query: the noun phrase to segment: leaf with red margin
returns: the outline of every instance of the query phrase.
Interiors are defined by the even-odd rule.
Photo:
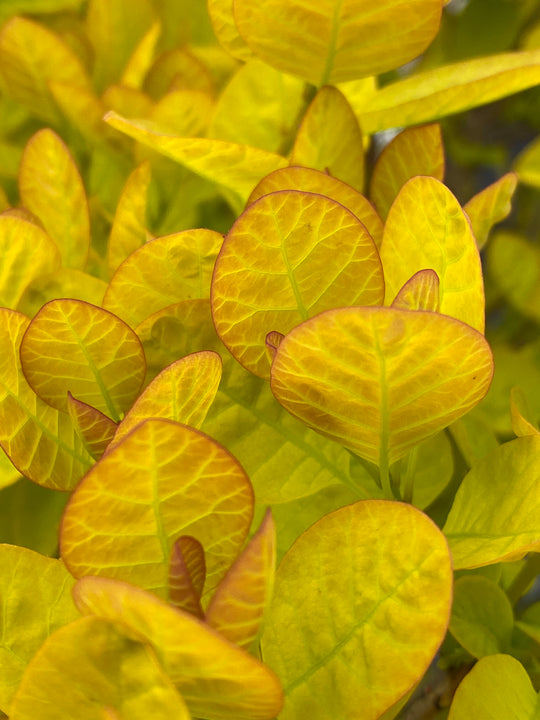
[[[479,250],[483,248],[487,242],[490,231],[494,225],[506,218],[511,213],[511,201],[519,180],[517,174],[512,172],[506,174],[498,180],[471,198],[463,207],[470,220]]]
[[[383,219],[387,218],[390,207],[406,181],[417,175],[432,176],[443,182],[445,167],[444,150],[440,125],[434,124],[410,128],[399,133],[384,149],[378,158],[373,169],[370,184],[369,196]]]
[[[439,279],[437,273],[429,269],[418,271],[407,281],[399,291],[393,301],[391,307],[404,310],[423,310],[435,312],[439,312]]]
[[[206,576],[206,566],[203,546],[192,536],[181,536],[172,546],[169,570],[169,600],[174,606],[200,618],[205,616],[200,604]]]
[[[46,402],[57,409],[68,412],[68,393],[106,414],[116,422],[131,405],[138,394],[146,372],[146,365],[142,346],[135,332],[115,315],[101,308],[82,301],[67,299],[58,299],[47,303],[32,320],[21,343],[21,362],[24,373],[31,387]]]
[[[247,46],[239,33],[234,19],[233,8],[234,0],[208,0],[208,9],[213,28],[217,39],[223,48],[234,57],[240,60],[245,61],[249,60],[252,56],[251,50]]]
[[[87,450],[95,459],[99,459],[103,454],[113,438],[117,428],[117,424],[104,414],[92,406],[77,399],[68,391],[68,412],[79,435],[83,441]]]
[[[239,553],[250,527],[253,510],[253,492],[248,477],[234,457],[214,440],[200,432],[169,420],[149,419],[137,426],[115,447],[101,458],[86,475],[71,497],[64,514],[61,531],[62,558],[74,576],[97,575],[117,578],[133,583],[167,598],[169,590],[169,564],[172,545],[182,535],[191,535],[201,543],[205,551],[207,570],[205,594],[211,593]]]
[[[275,524],[270,510],[268,510],[259,528],[218,586],[206,610],[205,621],[213,628],[230,641],[247,650],[251,647],[258,634],[273,591],[276,560],[276,537]]]
[[[247,208],[229,231],[215,265],[211,298],[214,323],[221,339],[235,357],[244,367],[260,377],[269,378],[270,371],[265,345],[266,334],[272,330],[285,333],[304,320],[324,310],[338,306],[381,304],[384,284],[379,256],[373,240],[359,220],[343,206],[322,195],[286,190],[264,196]]]

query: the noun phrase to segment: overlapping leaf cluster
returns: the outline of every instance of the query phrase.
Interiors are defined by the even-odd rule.
[[[9,0],[0,7],[0,101],[3,109],[0,213],[0,386],[1,504],[23,503],[22,523],[0,548],[2,623],[0,709],[11,718],[246,718],[394,718],[400,713],[442,644],[442,665],[464,667],[480,660],[458,689],[448,717],[458,720],[480,714],[477,698],[489,699],[492,717],[509,717],[500,676],[520,692],[519,718],[535,718],[540,616],[537,603],[518,617],[513,610],[538,567],[540,536],[540,438],[524,396],[539,372],[533,342],[516,351],[501,332],[492,351],[485,334],[486,294],[480,252],[488,245],[488,281],[536,330],[537,258],[524,237],[490,230],[508,215],[518,179],[537,185],[534,144],[510,171],[462,204],[446,185],[442,128],[433,121],[540,84],[540,50],[531,48],[429,68],[429,51],[418,71],[384,85],[384,75],[422,54],[449,20],[441,0],[373,3],[325,0],[312,6],[297,0],[170,0],[79,0]],[[374,132],[402,126],[374,164],[365,163]],[[523,378],[507,372],[517,355]]]

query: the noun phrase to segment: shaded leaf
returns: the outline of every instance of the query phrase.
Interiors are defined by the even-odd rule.
[[[510,411],[512,422],[512,428],[515,435],[519,437],[538,434],[539,432],[535,422],[531,420],[531,412],[528,406],[526,395],[521,387],[513,387],[511,391],[510,400]]]
[[[207,67],[186,47],[176,47],[161,54],[150,69],[145,80],[144,89],[150,96],[156,100],[164,96],[172,90],[196,90],[212,94],[214,90],[213,81]],[[162,30],[166,32],[167,28],[163,26]]]
[[[535,139],[519,154],[514,164],[514,169],[518,176],[520,182],[536,187],[540,187],[540,141]],[[540,55],[540,49],[536,51]]]
[[[142,87],[145,78],[152,64],[154,57],[156,46],[161,33],[161,24],[156,21],[149,28],[141,38],[134,50],[127,63],[122,74],[121,81],[121,85],[138,89]]]
[[[176,607],[200,618],[205,617],[200,604],[206,575],[206,566],[203,546],[192,536],[181,536],[172,546],[169,568],[169,601]]]
[[[92,406],[77,399],[68,391],[68,412],[79,435],[88,451],[93,458],[98,459],[102,456],[115,434],[117,427],[116,423],[107,416]]]
[[[234,0],[208,0],[208,9],[213,28],[217,39],[223,48],[234,57],[240,60],[247,61],[252,57],[251,51],[245,43],[236,26],[233,11]]]
[[[50,301],[60,298],[67,298],[84,301],[94,305],[100,306],[108,284],[101,279],[81,271],[70,268],[60,268],[51,273],[41,274],[33,279],[24,291],[16,309],[32,318],[41,307]]]
[[[106,109],[103,103],[91,87],[83,87],[72,82],[63,82],[56,80],[49,80],[48,87],[55,102],[68,122],[84,138],[94,145],[102,144],[104,140],[113,139],[118,144],[118,134],[111,130],[102,120]]]
[[[515,173],[507,173],[494,183],[478,193],[462,207],[471,221],[473,232],[480,250],[487,244],[489,233],[493,226],[507,217],[511,211],[511,201],[517,186],[518,178]]]
[[[508,303],[526,316],[536,320],[540,319],[540,251],[536,244],[532,243],[522,236],[510,231],[496,231],[490,242],[487,252],[487,266],[488,276],[503,295]]]

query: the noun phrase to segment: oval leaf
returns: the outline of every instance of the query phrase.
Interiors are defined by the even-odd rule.
[[[204,616],[200,603],[206,576],[206,566],[203,546],[196,539],[190,536],[181,536],[174,544],[171,551],[169,570],[169,600],[174,606],[200,618]]]
[[[470,220],[479,250],[483,248],[487,242],[491,230],[493,226],[507,217],[511,211],[511,201],[517,186],[518,178],[515,173],[507,173],[497,181],[478,193],[462,207]]]
[[[224,49],[234,57],[245,62],[253,56],[237,29],[233,13],[233,6],[234,0],[208,0],[208,9],[215,34],[217,39]]]
[[[75,398],[68,391],[68,412],[78,433],[92,457],[98,459],[101,457],[112,440],[115,434],[117,428],[117,424],[104,414],[95,408]]]
[[[397,294],[392,303],[392,307],[397,309],[412,310],[423,310],[435,312],[439,311],[440,284],[437,273],[432,270],[428,269],[418,271],[404,284]]]

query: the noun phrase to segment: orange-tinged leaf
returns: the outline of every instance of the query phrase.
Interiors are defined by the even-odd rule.
[[[208,298],[210,293],[210,283],[215,261],[224,237],[215,231],[204,229],[194,229],[151,240],[129,256],[120,266],[111,280],[103,302],[104,307],[118,316],[134,327],[150,315],[169,305],[185,300],[197,298]]]
[[[21,343],[21,361],[24,373],[30,385],[39,396],[53,407],[67,412],[68,393],[106,414],[116,423],[137,397],[146,373],[146,365],[142,346],[135,332],[116,316],[101,308],[81,301],[69,299],[58,299],[47,303],[32,320]]]
[[[35,315],[43,305],[52,300],[60,298],[67,298],[85,301],[94,305],[101,305],[107,284],[104,280],[72,268],[60,268],[56,271],[37,276],[26,288],[17,305],[17,310],[31,317]]]
[[[417,175],[431,176],[443,181],[445,166],[444,150],[440,125],[433,124],[407,129],[398,134],[384,149],[375,164],[371,178],[369,196],[382,218],[386,219],[391,205],[406,181]]]
[[[415,685],[427,669],[445,635],[449,618],[452,596],[451,559],[444,536],[428,517],[410,505],[377,500],[367,500],[341,508],[323,517],[299,537],[283,559],[277,571],[274,597],[262,636],[262,655],[283,683],[286,699],[280,720],[307,718],[326,720],[331,717],[376,720]]]
[[[72,156],[65,144],[56,133],[49,129],[39,130],[29,141],[24,151],[19,172],[19,190],[22,204],[39,218],[48,234],[55,242],[61,253],[63,266],[83,270],[86,264],[90,241],[90,230],[88,204],[83,183]]]
[[[291,164],[309,167],[327,172],[361,191],[364,183],[364,163],[362,134],[355,115],[343,94],[336,87],[326,86],[319,90],[308,108],[297,133],[291,156]]]
[[[264,615],[272,594],[276,561],[276,537],[275,524],[270,510],[268,510],[259,528],[219,585],[208,606],[205,617],[207,623],[230,641],[248,650],[252,645],[258,635]]]
[[[209,93],[190,89],[172,90],[157,102],[148,114],[148,119],[163,131],[169,134],[186,138],[191,137],[202,136],[206,134],[213,109],[213,99]],[[146,156],[149,152],[148,147],[142,147],[139,154]],[[133,109],[128,111],[133,114]]]
[[[188,355],[174,362],[168,366],[151,382],[137,399],[118,427],[111,448],[123,439],[136,425],[148,418],[166,418],[197,428],[201,426],[220,384],[222,364],[220,356],[212,351],[202,351]]]
[[[141,120],[128,120],[110,111],[104,119],[113,127],[154,150],[184,165],[193,171],[224,186],[235,193],[244,203],[257,182],[265,175],[274,170],[287,165],[287,160],[277,154],[253,147],[210,138],[192,138],[178,137],[163,132],[149,123]]]
[[[133,252],[146,242],[147,238],[146,221],[147,197],[151,176],[150,162],[144,162],[133,171],[128,178],[118,202],[107,246],[107,260],[110,276],[112,276],[120,264]]]
[[[206,576],[206,566],[203,546],[196,539],[190,536],[181,536],[172,546],[169,568],[169,600],[175,606],[197,617],[205,617],[200,602]]]
[[[48,85],[49,81],[64,82],[84,91],[90,89],[90,81],[76,54],[55,34],[41,24],[22,17],[14,17],[4,24],[0,32],[0,75],[7,91],[12,98],[46,122],[58,122],[60,116]]]
[[[443,531],[448,539],[456,569],[471,568],[512,560],[530,551],[540,552],[540,434],[517,438],[500,446],[476,463],[464,479],[457,492]]]
[[[495,224],[505,219],[511,211],[511,201],[517,185],[518,177],[514,172],[506,174],[498,180],[477,194],[462,207],[469,218],[478,247],[480,251],[486,244],[490,231]]]
[[[352,80],[396,68],[418,56],[431,42],[438,30],[442,5],[440,0],[411,0],[405,5],[399,0],[390,0],[376,6],[369,0],[344,0],[337,4],[332,0],[322,0],[315,5],[296,0],[235,0],[234,13],[238,30],[251,50],[263,60],[285,72],[297,75],[318,86]]]
[[[36,225],[13,215],[4,214],[0,216],[0,256],[2,260],[0,271],[0,306],[13,308],[17,307],[25,289],[34,279],[58,269],[61,261],[59,252],[54,243],[44,231]]]
[[[435,178],[420,176],[411,179],[404,185],[390,210],[385,227],[380,253],[384,271],[386,291],[385,304],[391,304],[399,290],[408,279],[419,270],[433,269],[439,277],[439,311],[463,321],[480,332],[484,331],[484,291],[481,264],[478,250],[468,219],[450,190]]]
[[[154,720],[190,720],[190,715],[183,700],[165,673],[151,649],[126,636],[120,623],[116,625],[95,617],[87,617],[78,619],[59,629],[49,637],[34,656],[27,668],[9,715],[14,720],[32,720],[38,716],[41,720],[128,720],[145,720],[150,717]]]
[[[401,127],[427,122],[497,100],[538,84],[540,80],[540,50],[533,50],[480,57],[418,73],[407,78],[387,85],[370,95],[363,110],[358,117],[364,133],[372,134],[388,128]]]
[[[82,613],[94,615],[123,625],[136,637],[151,645],[167,674],[182,694],[191,712],[196,716],[235,720],[271,720],[279,713],[282,703],[282,689],[274,674],[257,660],[222,637],[198,619],[169,605],[153,595],[125,583],[103,578],[86,577],[80,580],[74,588],[75,603]]]
[[[338,441],[364,458],[383,467],[402,457],[420,441],[433,435],[472,408],[487,392],[493,371],[491,350],[484,337],[468,326],[452,318],[435,313],[378,308],[343,308],[322,313],[293,329],[281,342],[273,362],[271,386],[275,397],[291,413],[324,435]]]
[[[391,307],[403,310],[423,310],[435,312],[439,312],[439,278],[434,270],[427,269],[418,271],[408,280],[398,292],[392,303]]]
[[[153,61],[156,45],[161,32],[161,24],[157,21],[152,24],[136,46],[124,69],[121,79],[121,84],[125,86],[140,89],[149,70]]]
[[[73,493],[65,511],[61,533],[62,557],[74,576],[99,575],[123,579],[155,592],[164,598],[168,597],[170,552],[173,544],[181,535],[192,535],[204,546],[207,567],[206,594],[212,591],[237,555],[249,530],[253,509],[253,493],[249,480],[240,465],[223,447],[201,432],[168,420],[150,419],[139,425],[115,447],[98,461]],[[88,514],[89,502],[94,510]]]
[[[248,207],[235,223],[226,237],[216,263],[212,283],[212,310],[216,329],[222,340],[239,362],[259,377],[269,377],[269,367],[265,345],[266,334],[271,331],[287,332],[300,322],[328,308],[347,305],[369,305],[381,303],[384,289],[379,255],[372,239],[360,221],[348,210],[333,200],[317,194],[286,190],[263,196]]]
[[[0,595],[0,663],[2,670],[0,677],[0,709],[8,714],[12,699],[18,687],[27,664],[43,642],[54,630],[76,618],[78,614],[71,597],[71,591],[74,581],[61,560],[49,558],[22,547],[1,544],[0,549],[0,580],[2,588]]]
[[[239,32],[235,22],[233,11],[234,0],[208,0],[208,9],[213,27],[216,37],[223,48],[234,57],[245,62],[252,57],[251,51],[246,44]]]
[[[68,415],[51,407],[39,398],[29,386],[23,374],[20,364],[20,343],[29,322],[28,318],[16,312],[0,308],[0,444],[19,472],[38,484],[57,490],[71,490],[91,464],[92,460],[78,436]]]
[[[93,458],[98,459],[102,456],[115,434],[117,427],[116,423],[104,414],[95,408],[75,398],[68,391],[68,411],[71,418],[79,435],[83,441],[88,451]]]
[[[338,202],[354,213],[364,225],[372,237],[377,247],[381,245],[383,232],[383,223],[369,200],[351,186],[328,174],[315,169],[295,166],[291,166],[274,171],[261,180],[249,197],[247,205],[251,204],[264,195],[281,190],[296,190],[321,194]]]
[[[538,434],[537,423],[531,422],[531,412],[528,406],[527,398],[524,391],[519,387],[513,387],[511,391],[510,400],[510,411],[512,422],[512,428],[515,435],[519,437]]]
[[[101,100],[104,107],[104,112],[112,110],[122,115],[126,113],[139,117],[148,117],[154,108],[154,103],[152,99],[140,89],[118,84],[108,85],[107,89],[102,95]],[[105,125],[110,133],[115,133],[115,131]],[[130,142],[124,137],[126,147]]]

